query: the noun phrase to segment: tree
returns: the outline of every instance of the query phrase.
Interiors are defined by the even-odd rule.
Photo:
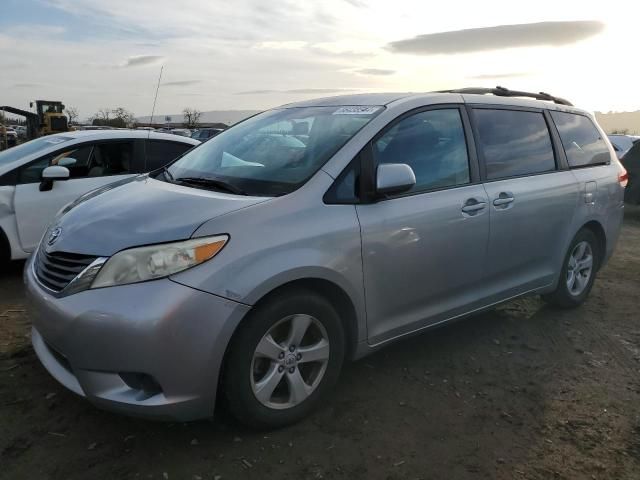
[[[626,135],[629,133],[629,129],[625,128],[626,129],[613,129],[611,132],[611,134],[615,134]]]
[[[196,109],[193,109],[188,107],[183,110],[184,122],[184,126],[187,128],[195,128],[198,126],[202,113]]]
[[[79,115],[76,107],[68,107],[64,110],[68,118],[68,122],[70,125],[75,123],[77,120]]]
[[[122,107],[119,107],[111,111],[115,117],[114,121],[122,125],[117,126],[127,127],[134,123],[135,119],[135,115],[131,112]]]
[[[92,122],[92,125],[103,126],[107,126],[125,128],[131,125],[135,120],[134,114],[122,107],[112,109],[102,108],[91,118]],[[112,113],[115,118],[111,118]]]

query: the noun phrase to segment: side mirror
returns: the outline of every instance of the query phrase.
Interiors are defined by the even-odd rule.
[[[57,164],[58,166],[67,167],[75,165],[78,161],[74,158],[70,157],[65,157],[61,159],[60,159]]]
[[[376,174],[376,194],[383,195],[392,194],[405,192],[411,189],[416,183],[416,177],[411,167],[406,164],[382,164],[378,166]]]
[[[50,166],[46,168],[42,172],[42,179],[39,190],[42,191],[48,191],[52,189],[54,181],[60,181],[69,179],[70,173],[68,169],[64,166],[54,165],[56,166]]]

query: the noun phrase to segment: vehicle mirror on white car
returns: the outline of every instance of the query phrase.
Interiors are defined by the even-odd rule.
[[[46,167],[42,172],[42,180],[40,184],[40,191],[48,191],[52,189],[54,181],[58,181],[65,180],[69,179],[70,175],[70,171],[67,167],[58,165]]]
[[[378,166],[376,176],[376,192],[381,195],[400,193],[410,190],[416,183],[416,177],[411,167],[406,164],[390,164],[382,164]]]

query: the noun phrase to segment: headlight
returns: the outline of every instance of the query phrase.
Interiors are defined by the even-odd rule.
[[[90,288],[97,288],[134,283],[161,278],[177,273],[202,263],[212,258],[222,249],[229,239],[228,235],[220,235],[212,237],[206,237],[178,242],[141,247],[124,250],[111,257],[100,270]]]

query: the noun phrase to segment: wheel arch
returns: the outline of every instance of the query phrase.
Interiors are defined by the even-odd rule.
[[[600,222],[596,220],[590,220],[582,226],[579,231],[585,229],[591,231],[595,235],[598,242],[598,257],[599,261],[598,270],[602,263],[606,254],[607,242],[606,233],[604,228]]]
[[[310,291],[319,294],[328,300],[336,309],[345,327],[346,345],[345,358],[353,359],[357,351],[358,337],[358,314],[354,303],[344,288],[332,281],[322,277],[303,277],[288,281],[272,288],[261,295],[251,308],[235,326],[226,344],[219,371],[216,404],[221,398],[220,394],[223,378],[231,347],[240,329],[253,310],[276,296],[296,291]]]
[[[327,300],[335,307],[344,327],[347,350],[347,358],[351,358],[356,350],[361,326],[360,316],[353,300],[345,288],[334,281],[320,276],[310,276],[292,279],[277,285],[271,285],[269,290],[263,290],[252,304],[252,311],[271,299],[277,296],[296,291],[308,291],[321,296]],[[236,327],[228,343],[227,350],[235,335],[245,319],[243,318]]]

